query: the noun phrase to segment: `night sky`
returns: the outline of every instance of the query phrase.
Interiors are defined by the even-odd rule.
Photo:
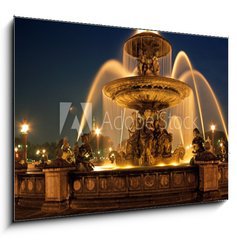
[[[70,129],[71,133],[64,130],[61,136],[59,134],[59,102],[73,102],[76,106],[80,106],[80,102],[85,102],[89,90],[96,73],[104,62],[110,59],[122,60],[122,49],[124,41],[130,37],[134,32],[134,30],[123,28],[116,28],[49,21],[44,21],[19,18],[15,18],[15,104],[16,136],[19,132],[18,125],[23,119],[27,119],[31,125],[30,141],[36,143],[42,143],[48,141],[58,141],[63,135],[76,136],[76,132]],[[211,38],[198,36],[160,32],[162,36],[168,39],[173,48],[173,60],[177,54],[181,50],[185,51],[191,59],[193,66],[201,72],[208,80],[217,96],[223,110],[226,120],[228,109],[228,40],[224,38]],[[66,125],[70,126],[73,123],[68,118]],[[78,117],[80,121],[80,112],[78,112]]]

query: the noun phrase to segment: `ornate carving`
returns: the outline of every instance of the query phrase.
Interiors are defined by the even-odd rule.
[[[173,176],[173,182],[174,186],[182,186],[184,182],[184,177],[183,173],[174,173]]]
[[[105,177],[99,179],[99,184],[100,190],[105,191],[107,191],[109,189],[110,185],[109,179],[107,178],[103,178]]]
[[[125,178],[121,177],[114,177],[113,182],[114,182],[115,192],[117,190],[122,191],[120,190],[125,190],[126,183],[125,182]]]
[[[144,187],[147,188],[153,188],[155,185],[156,176],[154,175],[148,175],[144,176]]]
[[[129,179],[129,185],[131,188],[132,189],[139,189],[141,184],[141,177],[139,176],[131,176]]]
[[[94,191],[95,189],[96,183],[96,179],[94,178],[86,178],[85,181],[85,185],[87,190],[90,191]]]
[[[196,179],[196,177],[194,173],[187,173],[187,181],[189,185],[191,185],[195,183]]]
[[[36,192],[42,192],[43,188],[43,186],[41,185],[43,185],[41,180],[39,179],[37,179],[35,184]]]
[[[73,185],[73,189],[76,191],[80,191],[82,186],[81,181],[82,180],[78,180],[78,179],[74,181]]]
[[[30,192],[33,190],[34,186],[33,182],[31,181],[33,180],[28,180],[28,182],[27,187]]]
[[[26,187],[26,181],[24,180],[23,179],[20,185],[20,191],[23,192],[25,191]]]
[[[167,174],[163,174],[159,175],[159,187],[162,188],[168,188],[169,186],[169,175]]]

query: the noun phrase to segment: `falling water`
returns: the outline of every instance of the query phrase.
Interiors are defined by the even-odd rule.
[[[214,92],[207,80],[202,74],[193,68],[190,60],[185,52],[181,51],[176,57],[173,68],[172,73],[172,77],[186,83],[193,89],[193,93],[181,103],[170,110],[170,115],[182,119],[181,131],[173,131],[174,139],[179,139],[182,137],[180,135],[182,131],[184,142],[184,146],[189,146],[192,140],[192,131],[194,127],[201,127],[204,138],[205,138],[205,129],[209,129],[209,124],[214,120],[220,130],[223,129],[228,140],[228,135],[226,126],[224,118],[221,109],[220,105]],[[171,117],[171,123],[176,119]],[[180,142],[175,141],[174,145]],[[188,126],[187,124],[187,120],[184,119],[188,119]]]
[[[181,144],[185,146],[189,146],[192,140],[192,131],[195,126],[201,129],[205,139],[205,129],[208,129],[208,125],[213,120],[217,123],[219,130],[222,126],[228,140],[227,129],[220,105],[214,92],[207,80],[202,74],[193,68],[190,60],[186,53],[181,50],[176,57],[172,69],[172,52],[159,60],[160,68],[160,75],[174,78],[189,84],[193,91],[188,98],[185,99],[178,105],[167,110],[170,115],[168,127],[168,131],[173,133],[173,146],[174,148]],[[95,109],[99,102],[103,99],[103,119],[101,120],[107,122],[103,125],[102,134],[110,137],[115,146],[119,144],[128,137],[128,133],[127,129],[132,121],[130,117],[133,110],[121,108],[105,96],[102,96],[102,89],[105,84],[114,79],[128,76],[137,75],[137,60],[123,51],[123,64],[115,60],[109,60],[100,68],[94,80],[88,95],[87,102],[91,102],[93,105],[93,109]],[[86,116],[88,109],[86,108],[82,116],[78,137],[79,138],[86,123]],[[213,119],[209,119],[211,115]]]
[[[172,78],[178,79],[180,78],[180,74],[183,74],[185,71],[190,70],[192,74],[192,76],[193,84],[194,88],[191,88],[194,90],[197,101],[198,108],[199,112],[200,122],[201,120],[201,126],[204,139],[205,137],[205,132],[203,120],[203,115],[201,106],[200,102],[200,98],[199,93],[197,89],[196,81],[195,77],[193,73],[193,68],[190,60],[187,55],[184,51],[181,51],[177,54],[172,71]],[[186,116],[186,115],[187,114],[183,115]]]
[[[95,109],[101,101],[102,97],[102,89],[104,85],[108,82],[112,80],[120,77],[125,76],[129,73],[125,70],[120,62],[116,60],[108,60],[107,62],[102,65],[95,77],[91,87],[86,101],[92,103],[92,108]],[[86,124],[86,117],[88,113],[89,109],[87,104],[84,110],[84,112],[81,118],[80,125],[78,133],[78,140],[83,130]]]
[[[194,76],[197,82],[197,90],[201,96],[201,100],[200,103],[202,106],[202,113],[204,122],[204,126],[207,130],[210,124],[213,120],[220,130],[223,130],[228,140],[228,136],[227,129],[223,114],[220,105],[216,96],[214,92],[206,78],[199,71],[195,70],[194,69],[192,74],[190,71],[185,72],[180,78],[181,81],[188,82],[194,74]]]

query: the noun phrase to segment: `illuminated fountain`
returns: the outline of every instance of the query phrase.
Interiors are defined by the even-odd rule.
[[[66,161],[59,158],[58,165],[52,164],[42,169],[37,173],[26,173],[24,169],[18,169],[15,176],[15,200],[18,206],[24,206],[24,212],[29,206],[29,202],[47,214],[47,216],[64,213],[68,210],[67,214],[75,214],[169,205],[220,200],[228,198],[228,158],[224,140],[220,145],[223,151],[221,159],[216,158],[214,154],[208,151],[208,145],[202,144],[204,154],[196,154],[194,164],[190,164],[190,160],[197,145],[194,140],[202,137],[197,134],[193,140],[194,118],[198,116],[198,127],[205,137],[206,124],[210,123],[208,117],[212,117],[224,131],[228,140],[226,126],[220,105],[211,87],[205,77],[199,72],[193,68],[187,55],[183,51],[177,55],[173,68],[171,60],[172,48],[169,42],[157,33],[151,32],[142,32],[136,34],[127,40],[124,45],[123,64],[115,60],[109,60],[100,68],[93,82],[86,101],[92,103],[94,109],[103,93],[103,105],[112,117],[112,124],[121,111],[121,127],[116,131],[104,128],[96,128],[95,134],[109,135],[113,140],[117,137],[119,148],[111,149],[108,157],[102,166],[97,165],[94,170],[84,170],[72,163],[65,165],[61,163]],[[78,136],[78,140],[84,130],[90,109],[86,107],[82,116]],[[164,123],[168,116],[163,116],[164,110],[171,115],[166,126]],[[127,129],[126,122],[126,117],[130,117],[130,124]],[[125,148],[121,144],[127,138]],[[89,154],[85,150],[85,157]],[[189,125],[184,127],[183,123]]]
[[[219,129],[224,131],[227,139],[228,139],[227,129],[220,105],[214,92],[207,80],[202,74],[193,68],[190,60],[185,52],[179,52],[175,59],[173,67],[172,66],[172,49],[170,43],[157,33],[144,31],[134,35],[124,44],[123,53],[123,64],[116,60],[109,60],[102,65],[95,77],[87,98],[87,102],[91,102],[94,108],[99,108],[103,107],[103,125],[99,125],[104,136],[109,136],[114,144],[113,148],[118,150],[123,155],[129,151],[127,142],[131,134],[127,130],[133,123],[132,113],[136,112],[139,119],[144,122],[144,110],[151,110],[150,114],[155,121],[159,118],[158,116],[161,111],[165,110],[170,116],[167,122],[166,128],[173,138],[171,142],[172,149],[177,149],[177,151],[170,150],[176,154],[179,149],[180,159],[170,157],[150,159],[150,163],[146,163],[139,157],[135,159],[131,159],[127,156],[122,165],[131,166],[131,164],[138,165],[155,165],[185,163],[189,163],[192,153],[192,149],[191,145],[193,137],[193,129],[198,126],[205,140],[205,130],[208,130],[210,122],[214,119]],[[141,51],[138,50],[142,45],[148,48],[148,65],[151,66],[145,74],[142,74]],[[87,106],[83,113],[78,134],[78,140],[85,126],[88,112]],[[153,56],[156,61],[159,70],[154,74],[153,67]],[[117,96],[116,87],[122,82],[124,88]],[[175,96],[175,91],[171,91],[167,94],[167,90],[163,89],[164,85],[179,92]],[[104,167],[117,168],[115,164],[108,164],[106,163]],[[134,95],[139,92],[143,88],[143,97],[146,99],[140,98],[140,94]],[[189,85],[184,92],[181,86],[186,86]],[[182,156],[184,150],[181,146],[185,148],[185,155],[182,160]],[[103,100],[101,107],[100,102],[101,97]],[[140,156],[142,151],[142,147],[140,147]],[[104,124],[109,119],[109,124]],[[97,120],[101,118],[98,115]]]
[[[106,84],[103,89],[104,95],[115,102],[121,107],[135,110],[132,116],[133,120],[130,130],[130,135],[127,141],[126,151],[124,154],[124,164],[130,164],[143,166],[150,165],[178,163],[184,154],[184,150],[181,146],[172,153],[172,136],[162,125],[161,120],[159,115],[161,110],[175,106],[183,101],[191,92],[191,88],[185,83],[173,78],[168,77],[171,69],[167,64],[170,59],[172,48],[169,42],[159,35],[151,32],[143,32],[133,36],[127,40],[124,46],[124,51],[128,59],[129,69],[136,76],[130,76],[117,79]]]

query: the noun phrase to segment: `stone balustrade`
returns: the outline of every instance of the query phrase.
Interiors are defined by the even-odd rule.
[[[78,171],[74,168],[51,168],[36,172],[28,172],[25,170],[15,171],[15,201],[17,206],[22,206],[28,208],[35,208],[39,209],[43,212],[60,213],[68,210],[72,213],[80,213],[127,209],[179,204],[220,200],[228,198],[228,163],[210,162],[200,162],[195,165],[156,167],[150,167],[110,170],[87,172],[82,172]]]

